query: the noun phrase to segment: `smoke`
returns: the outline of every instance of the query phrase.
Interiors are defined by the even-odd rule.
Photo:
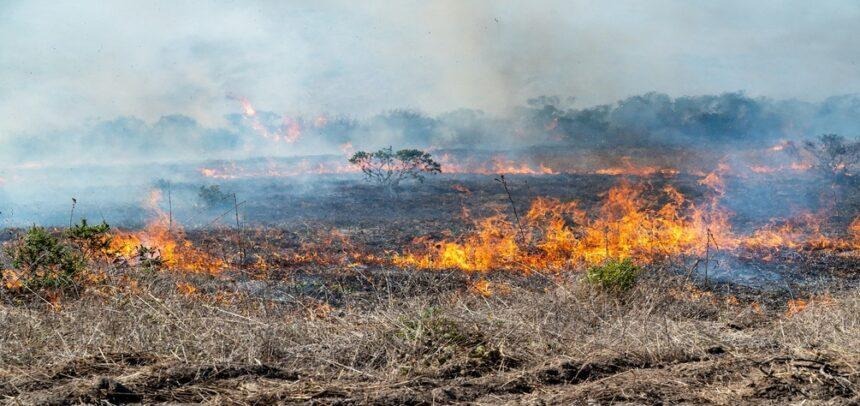
[[[749,97],[740,92],[675,98],[654,92],[626,98],[615,103],[582,108],[570,107],[573,99],[554,96],[537,97],[506,115],[495,115],[473,109],[461,109],[434,115],[411,109],[396,109],[361,118],[342,115],[289,116],[249,107],[252,113],[233,113],[224,117],[225,126],[207,128],[190,117],[178,114],[163,116],[151,123],[135,117],[119,117],[69,129],[6,138],[2,141],[3,161],[8,166],[32,165],[47,166],[108,165],[298,155],[341,154],[346,143],[354,149],[375,149],[391,145],[400,148],[461,148],[500,150],[556,145],[570,148],[637,147],[739,148],[769,145],[782,140],[802,140],[826,133],[839,133],[850,137],[860,134],[856,117],[860,116],[860,95],[832,96],[819,103]]]
[[[165,114],[183,114],[210,128],[225,126],[223,119],[235,107],[222,96],[230,91],[241,94],[272,111],[293,116],[328,111],[361,118],[393,109],[419,110],[434,116],[462,107],[504,116],[528,98],[539,94],[574,94],[579,107],[604,104],[654,89],[676,96],[744,89],[752,95],[819,100],[835,93],[860,91],[860,80],[854,73],[859,50],[850,39],[858,37],[860,6],[850,1],[811,5],[804,2],[724,2],[718,5],[673,1],[650,3],[541,0],[526,3],[505,1],[407,1],[383,4],[330,1],[312,2],[151,2],[136,4],[83,1],[73,3],[5,1],[0,10],[0,138],[72,127],[84,122],[122,116],[137,117],[151,124]]]
[[[855,137],[860,107],[858,95],[828,96],[860,91],[856,70],[859,5],[842,2],[822,4],[727,1],[716,5],[679,1],[594,3],[589,1],[407,1],[397,2],[166,2],[130,3],[9,1],[0,3],[0,179],[0,205],[85,193],[127,197],[124,193],[98,188],[144,186],[159,178],[176,180],[186,175],[182,165],[206,161],[330,154],[339,160],[352,151],[386,147],[506,151],[533,164],[529,152],[541,148],[557,153],[615,148],[732,149],[807,138],[832,132]],[[241,100],[254,104],[250,111]]]

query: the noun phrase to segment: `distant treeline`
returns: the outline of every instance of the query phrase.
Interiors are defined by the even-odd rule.
[[[286,117],[271,112],[259,111],[253,120],[240,114],[227,115],[224,127],[207,128],[188,116],[166,115],[152,124],[134,117],[122,117],[93,123],[77,129],[43,134],[9,135],[0,140],[5,162],[59,158],[72,160],[115,159],[143,161],[264,155],[337,153],[347,142],[355,148],[370,149],[384,146],[499,149],[546,145],[554,145],[581,148],[615,146],[739,146],[765,144],[781,139],[803,139],[826,133],[837,133],[850,137],[856,137],[860,115],[860,95],[835,96],[818,103],[750,97],[742,93],[727,93],[719,95],[672,97],[656,92],[627,98],[616,103],[583,108],[575,106],[575,99],[545,96],[532,99],[506,116],[491,115],[478,110],[460,109],[433,116],[407,109],[389,111],[365,118],[340,116]],[[288,131],[287,125],[303,134],[295,144],[276,142],[264,136]]]

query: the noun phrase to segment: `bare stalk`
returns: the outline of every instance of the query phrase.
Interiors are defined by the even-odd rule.
[[[506,193],[514,214],[518,229],[520,238],[523,244],[526,242],[524,231],[520,221],[519,215],[516,206],[509,189],[505,178],[504,174],[500,174],[498,178],[494,179],[502,184]]]
[[[72,197],[72,203],[70,212],[69,223],[69,227],[71,230],[73,223],[73,219],[74,213],[76,206],[77,201],[76,198]]]
[[[234,206],[236,226],[236,230],[238,245],[240,253],[241,262],[244,263],[245,258],[245,254],[244,247],[242,243],[241,225],[240,224],[238,208],[239,206],[236,193],[233,193]]]

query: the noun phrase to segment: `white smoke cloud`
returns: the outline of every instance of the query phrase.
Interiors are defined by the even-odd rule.
[[[674,96],[744,90],[751,95],[821,99],[833,94],[860,91],[860,78],[855,74],[860,50],[851,41],[860,35],[860,4],[851,1],[811,2],[735,1],[708,3],[680,1],[635,2],[539,1],[270,2],[266,1],[216,2],[96,2],[4,1],[0,10],[0,138],[73,127],[94,120],[134,115],[150,122],[169,114],[185,114],[207,127],[223,126],[225,114],[238,111],[236,104],[224,97],[229,92],[245,95],[263,109],[289,114],[329,112],[361,116],[399,107],[414,107],[434,114],[466,106],[500,113],[538,94],[576,95],[579,106],[609,102],[655,89]]]

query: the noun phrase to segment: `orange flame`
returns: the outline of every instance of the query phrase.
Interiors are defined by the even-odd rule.
[[[262,122],[256,110],[248,99],[242,96],[238,96],[230,95],[229,98],[239,101],[242,109],[242,113],[246,120],[248,120],[251,128],[265,139],[277,142],[282,141],[292,144],[300,138],[302,131],[300,123],[292,118],[284,116],[280,130],[275,131],[271,131]]]
[[[591,215],[580,209],[576,202],[564,202],[554,199],[539,198],[534,200],[520,226],[500,214],[476,221],[475,231],[456,240],[439,242],[417,241],[423,247],[419,251],[395,255],[393,259],[397,265],[431,269],[455,268],[471,272],[484,272],[496,269],[510,269],[528,272],[534,269],[566,269],[601,263],[608,259],[632,259],[639,263],[650,263],[681,254],[703,256],[706,250],[763,250],[779,248],[842,248],[848,245],[843,241],[826,237],[821,228],[821,216],[806,214],[781,224],[774,223],[747,235],[738,235],[733,232],[730,222],[730,213],[717,205],[725,186],[717,170],[706,176],[701,182],[713,186],[711,201],[698,207],[669,185],[661,190],[659,199],[645,199],[646,186],[623,183],[609,190],[602,205]],[[853,234],[860,233],[860,219],[851,226]]]
[[[185,238],[183,228],[174,222],[171,228],[169,215],[159,208],[159,204],[162,198],[161,190],[154,189],[150,192],[147,202],[147,207],[155,213],[154,217],[141,232],[115,235],[111,243],[111,249],[123,257],[131,261],[139,260],[140,248],[145,247],[155,250],[157,257],[168,269],[194,273],[217,273],[224,269],[226,265],[222,260],[215,258],[195,247],[190,241]]]

